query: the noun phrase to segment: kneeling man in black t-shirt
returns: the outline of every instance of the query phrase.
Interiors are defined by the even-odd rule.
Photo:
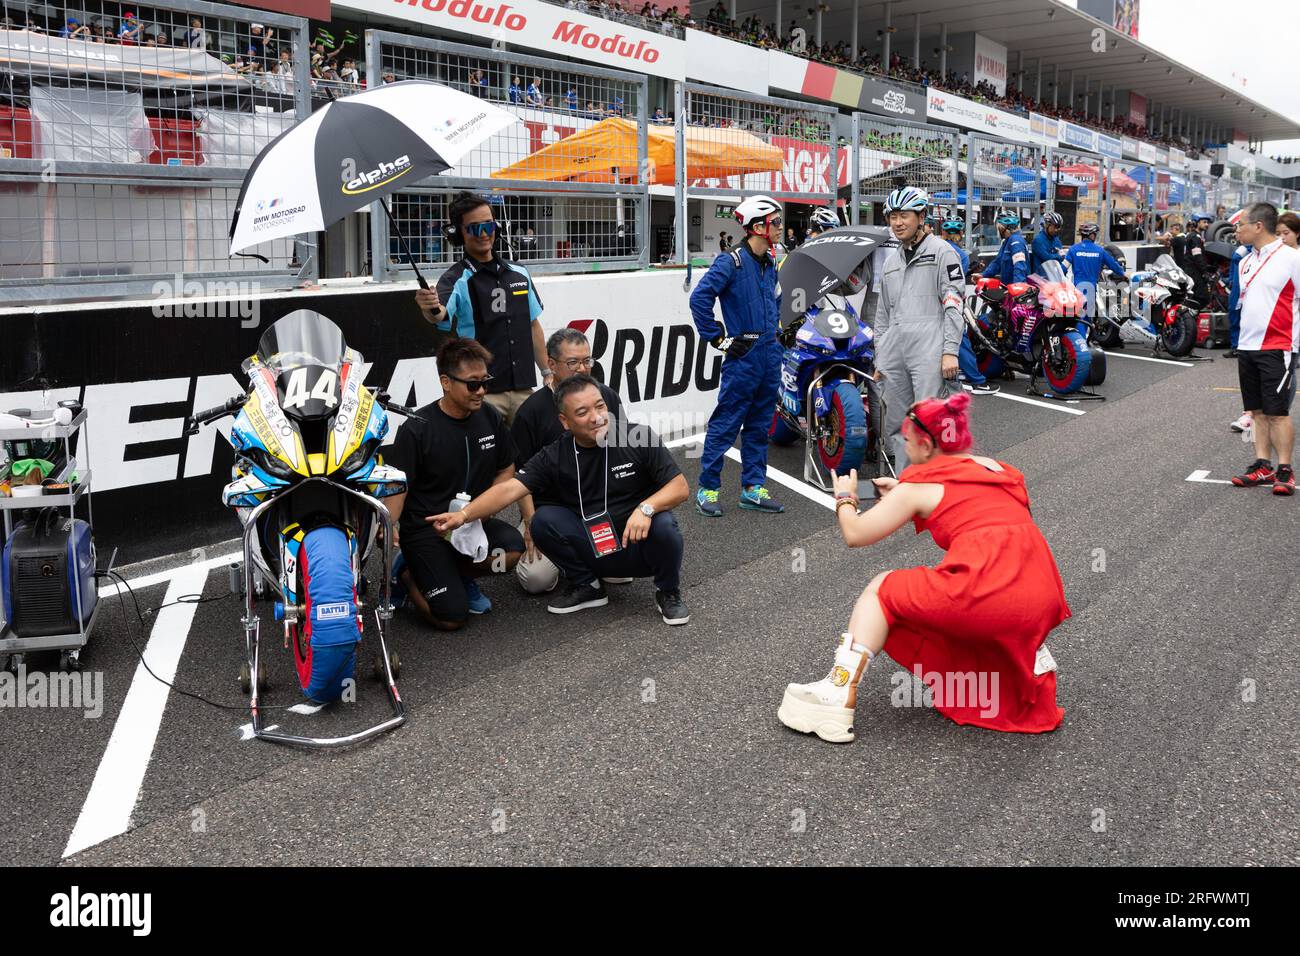
[[[400,515],[398,527],[404,569],[395,566],[395,595],[406,589],[414,606],[429,623],[442,631],[461,628],[469,615],[490,612],[492,604],[479,588],[474,578],[514,568],[525,548],[521,534],[510,524],[492,516],[500,509],[477,510],[487,542],[477,541],[481,558],[464,552],[476,542],[460,542],[432,526],[433,516],[447,512],[458,495],[465,493],[475,500],[513,476],[515,452],[510,433],[499,411],[483,401],[490,378],[487,369],[491,354],[474,339],[451,339],[438,350],[437,363],[444,395],[438,401],[417,411],[419,418],[408,418],[398,430],[389,459],[406,473],[408,490],[396,510]]]
[[[563,571],[568,586],[547,605],[551,613],[564,614],[609,603],[601,577],[652,577],[656,587],[656,603],[666,624],[687,624],[690,615],[680,595],[680,570],[684,544],[672,509],[689,498],[689,485],[675,462],[649,427],[621,423],[611,417],[597,380],[578,373],[555,386],[555,401],[566,432],[542,449],[515,476],[496,485],[459,512],[436,515],[431,522],[440,533],[449,532],[474,519],[490,515],[530,494],[549,503],[537,507],[531,526],[532,542]]]

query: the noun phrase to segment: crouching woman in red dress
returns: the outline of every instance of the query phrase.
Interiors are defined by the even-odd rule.
[[[849,547],[864,547],[882,540],[912,520],[918,533],[927,529],[946,554],[937,566],[887,571],[875,576],[858,600],[828,676],[814,683],[788,685],[777,716],[789,728],[838,743],[852,742],[857,685],[881,649],[928,685],[934,708],[956,722],[1005,731],[1036,733],[1056,729],[1064,714],[1057,705],[1055,665],[1043,642],[1050,631],[1070,615],[1057,566],[1048,545],[1032,519],[1023,475],[1008,465],[973,454],[967,413],[970,397],[961,393],[945,401],[930,399],[914,404],[902,427],[911,464],[898,479],[875,478],[882,500],[859,514],[856,473],[836,478],[836,512],[841,533]]]

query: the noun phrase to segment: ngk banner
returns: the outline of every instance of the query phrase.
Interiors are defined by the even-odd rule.
[[[698,188],[734,189],[738,192],[759,192],[771,194],[776,198],[792,197],[797,194],[819,194],[828,196],[833,191],[849,184],[849,151],[846,147],[837,150],[838,159],[834,186],[831,181],[831,146],[824,144],[774,135],[770,140],[771,145],[781,150],[783,157],[782,170],[719,178],[703,178],[692,180],[689,185]]]
[[[470,0],[339,0],[333,7],[416,23],[475,37],[561,55],[631,71],[680,80],[686,77],[686,41],[581,13],[537,0],[512,0],[493,3]]]

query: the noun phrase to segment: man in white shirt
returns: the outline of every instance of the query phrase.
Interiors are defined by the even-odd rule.
[[[1256,458],[1244,475],[1231,479],[1237,487],[1271,485],[1274,495],[1293,495],[1296,486],[1291,462],[1295,435],[1290,410],[1296,391],[1297,354],[1300,350],[1300,251],[1287,246],[1276,236],[1278,210],[1269,203],[1255,203],[1247,209],[1238,228],[1238,238],[1251,249],[1239,264],[1241,324],[1238,343],[1240,384],[1244,407],[1253,414]],[[1271,458],[1275,450],[1277,458],[1276,471]]]

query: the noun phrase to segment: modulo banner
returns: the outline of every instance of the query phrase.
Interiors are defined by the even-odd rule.
[[[686,78],[687,53],[685,40],[632,27],[537,0],[513,0],[491,3],[474,0],[337,0],[333,8],[403,20],[474,37],[571,57],[616,68],[674,79]]]

